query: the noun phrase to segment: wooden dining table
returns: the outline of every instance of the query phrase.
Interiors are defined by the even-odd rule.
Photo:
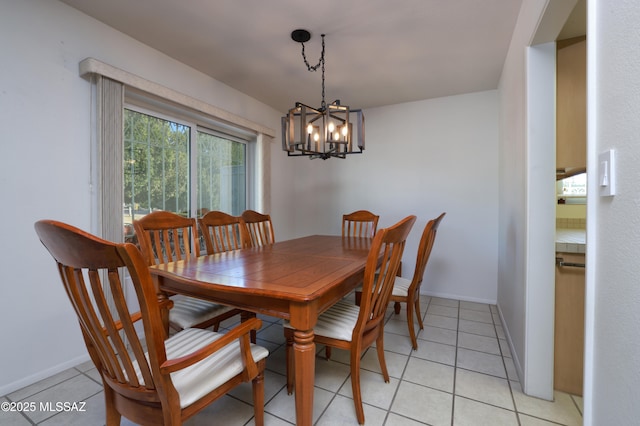
[[[259,247],[249,248],[189,259],[151,267],[151,273],[155,277],[162,292],[183,294],[224,304],[250,311],[289,320],[294,330],[294,343],[296,424],[301,425],[312,425],[315,364],[314,328],[319,315],[351,291],[362,281],[366,262],[372,240],[368,238],[314,235]]]

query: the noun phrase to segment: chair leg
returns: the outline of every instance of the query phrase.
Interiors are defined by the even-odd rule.
[[[407,322],[413,350],[417,350],[418,348],[417,340],[414,325],[414,306],[412,302],[408,300],[407,305]]]
[[[177,403],[175,409],[166,409],[162,410],[163,418],[164,425],[171,426],[177,426],[182,425],[181,412]]]
[[[326,360],[329,360],[331,357],[332,352],[332,348],[329,346],[325,346],[325,356]]]
[[[264,426],[264,370],[253,379],[252,383],[253,397],[254,408],[255,426]]]
[[[104,386],[104,390],[106,418],[105,426],[119,426],[121,421],[121,415],[118,411],[113,400],[114,396],[113,394],[114,392],[109,386],[105,384]]]
[[[397,316],[400,312],[401,310],[401,303],[399,302],[395,302],[394,305],[394,311]]]
[[[359,424],[364,424],[365,420],[364,411],[362,401],[360,385],[360,354],[352,350],[351,353],[351,378],[352,390],[357,419]]]
[[[420,300],[419,296],[418,296],[415,301],[415,310],[419,325],[421,330],[425,329],[424,328],[423,321],[421,313],[420,304]]]
[[[385,381],[387,384],[390,380],[389,376],[384,353],[384,333],[382,330],[379,336],[376,341],[376,346],[378,358],[381,369],[382,374]]]
[[[285,329],[284,335],[285,333],[286,346],[285,344],[286,372],[287,392],[290,396],[293,392],[294,384],[293,372],[294,374],[294,358],[292,353],[293,345],[293,334],[291,330]]]

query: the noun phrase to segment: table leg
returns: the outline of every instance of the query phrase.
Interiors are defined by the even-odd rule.
[[[158,277],[153,276],[154,286],[155,284],[157,298],[161,311],[161,316],[163,327],[165,334],[165,339],[169,337],[169,312],[173,305],[173,303],[165,292],[159,289]]]
[[[296,408],[296,424],[299,426],[312,426],[313,411],[315,364],[315,351],[314,334],[313,330],[302,331],[300,330],[295,330],[293,347],[294,351],[295,390]]]

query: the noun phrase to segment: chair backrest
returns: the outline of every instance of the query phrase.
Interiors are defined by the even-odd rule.
[[[416,260],[416,265],[412,281],[410,285],[409,292],[419,289],[419,287],[423,280],[423,276],[433,247],[439,225],[446,213],[442,212],[437,218],[429,220],[423,231],[418,248]]]
[[[248,239],[248,234],[244,220],[240,217],[230,215],[220,211],[210,211],[201,218],[198,221],[205,242],[207,253],[212,254],[244,248],[251,244]]]
[[[245,210],[241,216],[245,223],[249,236],[251,246],[256,247],[264,245],[273,244],[275,241],[274,233],[270,215],[261,213],[251,210]]]
[[[193,218],[187,218],[168,211],[155,211],[133,222],[141,250],[150,265],[162,264],[200,255],[200,245],[197,241],[198,237],[197,221]]]
[[[357,335],[363,335],[363,344],[368,344],[378,336],[374,331],[384,319],[388,303],[392,292],[395,279],[402,257],[407,237],[417,217],[412,214],[391,227],[380,229],[374,236],[365,268],[363,282],[359,316],[353,334],[353,342]],[[378,267],[379,256],[382,256],[382,261]]]
[[[49,220],[36,222],[35,229],[42,243],[57,262],[59,274],[67,294],[77,315],[84,340],[92,360],[108,386],[116,392],[126,396],[139,395],[134,399],[143,399],[150,403],[160,401],[159,393],[169,396],[177,394],[170,381],[154,383],[154,377],[159,377],[160,365],[167,360],[163,342],[164,333],[156,291],[145,259],[137,248],[132,243],[114,243],[103,240],[67,224]],[[125,296],[124,282],[119,272],[119,268],[126,268],[132,280],[140,311],[135,313],[130,312]],[[145,349],[135,329],[135,323],[142,320],[145,342],[149,352],[149,358],[145,357]],[[109,289],[110,297],[104,292]],[[165,388],[158,393],[157,388]]]
[[[342,228],[342,236],[367,237],[373,237],[376,233],[379,216],[372,213],[372,212],[364,210],[359,210],[352,213],[343,215]]]

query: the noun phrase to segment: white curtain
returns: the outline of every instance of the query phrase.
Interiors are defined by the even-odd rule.
[[[123,130],[124,104],[124,84],[102,76],[96,76],[96,117],[97,127],[96,154],[96,178],[97,214],[98,228],[102,238],[116,242],[122,242],[124,237],[123,230]]]

